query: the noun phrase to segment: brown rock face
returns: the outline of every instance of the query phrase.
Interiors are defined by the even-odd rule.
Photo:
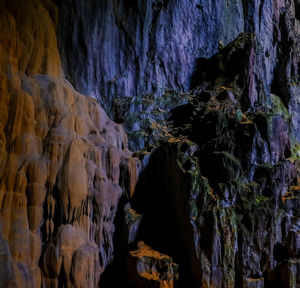
[[[0,27],[1,31],[0,46],[0,66],[1,76],[11,76],[16,73],[23,72],[27,75],[46,74],[56,77],[62,76],[60,57],[57,48],[56,30],[57,20],[57,8],[50,0],[36,1],[38,0],[23,1],[14,0],[10,1],[0,1]]]
[[[173,288],[178,276],[177,270],[179,266],[173,262],[172,258],[164,254],[162,254],[148,246],[142,241],[138,243],[138,250],[130,251],[127,264],[128,268],[128,272],[130,283],[132,287],[144,287]]]
[[[114,221],[119,199],[123,192],[132,193],[137,179],[139,160],[132,158],[127,146],[127,138],[121,127],[109,119],[106,114],[92,98],[79,94],[66,82],[62,76],[55,32],[56,8],[50,1],[7,1],[10,3],[0,5],[0,105],[1,109],[0,128],[0,287],[57,287],[61,285],[69,287],[96,287],[101,273],[112,260],[113,248]]]

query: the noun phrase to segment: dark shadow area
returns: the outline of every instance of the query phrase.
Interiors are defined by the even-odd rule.
[[[296,18],[300,21],[300,1],[298,0],[294,0],[295,8],[295,14]]]
[[[106,268],[100,279],[100,287],[134,287],[134,283],[129,283],[128,277],[127,256],[129,251],[137,250],[136,245],[138,241],[142,241],[158,252],[165,254],[173,258],[173,261],[179,265],[179,278],[178,282],[174,283],[176,288],[191,287],[201,287],[201,269],[199,264],[196,260],[196,254],[193,248],[193,240],[187,206],[190,188],[190,179],[182,175],[176,163],[176,150],[166,145],[162,145],[151,156],[148,166],[141,174],[136,189],[135,193],[131,201],[132,208],[139,214],[143,214],[141,225],[138,231],[136,240],[133,244],[129,245],[125,236],[124,206],[128,200],[124,196],[120,201],[115,222],[116,231],[114,237],[114,244],[115,254],[113,263]]]
[[[257,71],[254,70],[254,64],[256,60],[258,51],[256,51],[258,44],[254,34],[250,33],[242,33],[233,41],[224,47],[222,46],[219,47],[219,52],[208,59],[202,58],[197,59],[190,83],[190,89],[199,89],[203,83],[209,83],[209,88],[220,87],[229,87],[233,89],[241,89],[241,94],[238,99],[243,110],[247,110],[251,102],[251,98],[255,97],[250,93],[249,95],[249,88],[252,84],[250,79],[255,79],[257,87],[258,88],[260,82],[256,75]]]
[[[176,151],[171,147],[166,144],[160,147],[152,156],[148,166],[141,176],[134,196],[132,200],[133,207],[139,213],[143,213],[144,217],[137,237],[156,250],[172,257],[174,262],[179,264],[179,276],[178,287],[199,287],[200,281],[201,270],[198,263],[196,263],[195,255],[192,251],[193,247],[192,233],[189,226],[188,210],[187,205],[189,193],[190,185],[188,177],[184,177],[181,172],[176,163]],[[198,273],[198,280],[194,277]],[[194,254],[194,257],[189,256]]]
[[[60,8],[62,4],[62,1],[64,0],[53,0],[54,3]]]
[[[278,95],[281,99],[287,108],[290,101],[290,94],[289,90],[288,85],[290,79],[287,79],[287,70],[290,54],[290,49],[293,45],[292,41],[289,38],[285,20],[286,16],[285,13],[280,15],[279,27],[281,36],[281,40],[278,44],[277,52],[278,54],[278,61],[274,71],[274,78],[271,85],[271,93]]]
[[[99,287],[118,287],[131,288],[127,280],[126,264],[127,256],[130,246],[127,246],[127,240],[125,236],[124,206],[129,201],[126,195],[121,197],[119,202],[117,211],[114,223],[115,228],[115,232],[113,237],[114,249],[114,259],[112,263],[106,267],[104,272],[102,273],[100,278]]]

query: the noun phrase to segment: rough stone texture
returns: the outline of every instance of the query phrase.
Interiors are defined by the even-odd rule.
[[[138,242],[138,250],[132,251],[129,252],[127,266],[130,282],[131,287],[148,287],[169,288],[173,288],[175,283],[178,278],[178,272],[177,274],[178,265],[173,262],[172,258],[166,255],[160,253],[154,250],[143,242]]]
[[[265,93],[269,96],[270,88],[275,76],[275,82],[285,82],[277,86],[282,90],[294,90],[294,94],[299,93],[296,87],[285,87],[290,80],[298,75],[297,60],[300,54],[296,38],[299,38],[299,22],[295,16],[295,11],[299,13],[299,5],[297,1],[285,0],[261,0],[250,1],[246,0],[230,1],[190,0],[186,1],[168,0],[127,1],[123,0],[85,1],[70,0],[62,2],[60,11],[59,40],[64,70],[67,77],[79,91],[92,95],[98,99],[108,114],[118,121],[123,122],[128,133],[132,149],[139,150],[153,142],[150,130],[155,118],[160,121],[165,118],[163,112],[157,117],[157,109],[169,111],[181,102],[177,101],[161,101],[161,97],[170,91],[176,91],[175,94],[189,90],[193,82],[191,77],[197,68],[197,59],[203,57],[207,58],[218,52],[218,49],[233,40],[242,32],[256,33],[262,57],[259,65],[260,81],[259,85],[265,89]],[[249,79],[252,83],[249,89],[253,89],[253,99],[257,97],[255,87],[255,79]],[[295,122],[299,128],[299,119],[294,119]],[[252,57],[255,57],[255,48],[252,52]],[[253,69],[257,69],[253,62]],[[299,114],[299,109],[294,112]]]
[[[253,47],[257,47],[254,34],[243,34],[207,61],[203,59],[196,77],[195,90],[187,104],[178,107],[171,111],[172,128],[169,135],[150,157],[149,163],[141,177],[132,201],[134,210],[144,214],[137,240],[142,239],[154,248],[171,256],[182,269],[179,274],[180,287],[299,287],[299,236],[300,220],[299,207],[300,203],[299,192],[299,145],[295,139],[298,135],[292,134],[295,128],[290,121],[291,115],[284,103],[284,97],[271,94],[269,99],[263,88],[255,85],[261,96],[256,99],[251,88],[251,79],[259,80],[259,69],[253,69],[253,62],[259,67],[260,59],[259,50],[252,56]],[[290,98],[298,99],[298,94],[289,93]]]
[[[60,57],[57,48],[56,28],[58,17],[58,8],[50,1],[42,1],[43,5],[37,4],[37,1],[27,1],[27,2],[15,0],[7,1],[0,1],[1,8],[0,10],[1,20],[0,24],[1,30],[1,60],[0,64],[1,77],[11,77],[15,74],[21,71],[28,75],[43,74],[47,74],[57,78],[62,74]]]
[[[0,287],[94,287],[98,285],[100,275],[113,258],[113,248],[114,221],[119,199],[123,193],[132,194],[137,180],[139,165],[139,160],[132,158],[131,153],[128,149],[127,138],[121,126],[111,121],[103,110],[94,99],[78,93],[63,79],[57,47],[55,30],[57,15],[57,8],[51,1],[8,1],[0,6],[0,25],[1,31],[0,52],[0,105],[1,109],[0,128],[1,144],[0,179]],[[122,177],[122,184],[118,183]]]
[[[124,216],[125,222],[125,231],[128,244],[133,243],[135,242],[136,238],[142,219],[143,215],[136,213],[131,207],[130,203],[129,203],[124,207],[125,213],[125,218]]]
[[[165,88],[181,90],[189,87],[189,77],[192,73],[195,59],[200,56],[206,56],[216,52],[218,43],[212,39],[222,40],[227,42],[235,38],[243,30],[243,9],[241,3],[227,3],[223,1],[201,1],[159,1],[92,1],[86,2],[70,0],[62,1],[60,26],[59,31],[62,55],[65,71],[69,78],[73,80],[79,91],[85,91],[99,99],[111,113],[113,99],[152,93],[161,93]]]
[[[295,0],[233,1],[128,1],[123,0],[101,1],[0,0],[0,207],[0,287],[209,287],[298,288],[300,284],[300,193],[300,165],[299,2]],[[111,121],[97,101],[130,133],[130,144],[136,151],[143,164],[128,150],[127,138],[121,125]],[[81,95],[72,86],[97,98]],[[59,36],[60,56],[57,49],[56,28]]]

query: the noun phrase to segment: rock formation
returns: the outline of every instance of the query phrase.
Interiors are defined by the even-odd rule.
[[[169,288],[173,288],[177,280],[178,276],[177,270],[179,266],[173,262],[171,257],[162,254],[152,249],[143,242],[138,242],[138,250],[129,252],[127,267],[128,271],[128,277],[130,281],[130,287],[150,287]]]
[[[0,287],[94,287],[98,285],[100,275],[113,258],[113,248],[114,220],[120,196],[132,194],[138,177],[139,160],[133,158],[128,149],[127,138],[121,126],[111,121],[93,98],[78,93],[63,79],[55,32],[57,13],[57,7],[49,1],[9,1],[5,4],[1,4],[0,26],[2,31],[0,47],[1,55],[1,125],[0,208],[0,248]],[[122,177],[122,185],[118,182]]]
[[[184,100],[178,94],[188,91],[193,83],[193,77],[197,58],[208,58],[217,53],[219,48],[234,40],[241,33],[249,32],[255,34],[259,43],[262,57],[259,67],[263,83],[258,84],[269,94],[272,83],[280,81],[287,83],[292,76],[283,74],[298,74],[290,67],[284,67],[298,64],[292,58],[299,57],[297,40],[299,33],[299,0],[257,0],[253,1],[195,0],[184,1],[166,0],[129,1],[119,0],[88,1],[83,5],[81,0],[60,1],[60,24],[58,28],[59,42],[63,65],[66,76],[80,92],[92,95],[98,99],[108,113],[118,121],[124,121],[132,149],[142,149],[149,141],[152,145],[152,123],[154,118],[160,122],[166,117],[166,113]],[[177,97],[170,97],[171,90]]]
[[[300,173],[300,5],[298,0],[213,1],[137,0],[86,1],[68,0],[0,0],[0,273],[0,287],[158,287],[162,288],[203,287],[300,288]]]

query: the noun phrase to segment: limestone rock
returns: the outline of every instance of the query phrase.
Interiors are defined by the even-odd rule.
[[[0,18],[1,35],[0,48],[0,78],[1,86],[0,106],[2,112],[0,118],[1,151],[0,172],[0,258],[1,287],[55,287],[63,285],[70,287],[94,287],[98,285],[100,275],[113,258],[114,221],[119,200],[123,193],[132,194],[137,181],[139,161],[133,158],[128,148],[127,138],[121,126],[111,121],[103,110],[94,99],[78,93],[63,78],[56,38],[57,8],[51,1],[1,1]],[[118,185],[122,177],[122,186]],[[126,175],[121,171],[126,170]]]
[[[93,1],[63,0],[0,0],[0,287],[223,287],[294,287],[299,287],[300,207],[300,108],[299,63],[300,47],[299,0],[236,1],[114,0]],[[133,154],[129,151],[129,146],[139,151]],[[123,128],[130,134],[129,144]],[[118,123],[113,122],[107,115],[114,117]]]
[[[173,262],[172,258],[166,255],[160,253],[154,250],[142,241],[138,243],[138,250],[130,251],[128,261],[128,268],[129,278],[131,282],[132,287],[150,287],[169,288],[173,288],[176,281],[178,277],[177,271],[178,265]]]
[[[300,172],[298,158],[293,151],[298,150],[295,131],[289,120],[293,109],[285,107],[283,95],[257,98],[261,105],[255,105],[250,101],[252,93],[249,89],[250,85],[247,78],[259,79],[249,62],[253,56],[250,50],[245,49],[244,43],[252,44],[251,35],[240,36],[210,59],[203,60],[207,66],[202,67],[204,74],[198,73],[197,93],[191,92],[189,102],[172,110],[170,119],[172,123],[169,134],[150,157],[147,167],[141,174],[137,189],[131,202],[134,210],[144,214],[136,241],[143,240],[155,249],[174,258],[180,267],[179,280],[179,287],[296,287],[300,284],[298,277],[299,271],[299,195],[298,178]],[[227,90],[233,94],[236,101],[232,101],[228,95]],[[291,92],[289,97],[297,99],[298,95]],[[233,53],[238,53],[239,57],[233,61]],[[211,95],[203,100],[203,93]],[[256,55],[259,64],[260,56]],[[241,78],[246,77],[245,82]]]
[[[57,46],[56,29],[58,18],[58,10],[55,4],[48,0],[42,1],[22,1],[15,0],[11,1],[0,1],[0,11],[1,15],[0,26],[2,32],[0,46],[1,58],[0,66],[1,76],[6,75],[10,77],[19,72],[24,72],[28,75],[43,74],[47,74],[56,77],[62,76],[61,62]]]
[[[109,120],[105,113],[94,100],[76,92],[61,79],[48,76],[34,76],[30,78],[24,75],[14,83],[6,78],[11,90],[2,99],[7,95],[6,109],[13,112],[8,113],[6,123],[1,127],[6,143],[6,161],[0,172],[2,176],[1,185],[1,218],[3,238],[10,244],[11,255],[15,261],[39,270],[38,265],[42,249],[42,242],[58,245],[62,250],[65,245],[69,253],[62,258],[70,263],[74,253],[75,261],[73,271],[79,270],[76,259],[85,257],[94,263],[98,263],[93,272],[96,278],[88,287],[92,287],[98,282],[100,273],[112,259],[113,249],[114,219],[119,199],[124,191],[119,185],[121,159],[131,159],[131,154],[127,148],[127,140],[122,128]],[[43,263],[45,274],[48,269],[57,271],[48,275],[53,281],[63,273],[67,273],[66,280],[71,276],[71,264],[63,264],[63,271],[58,267],[48,268],[47,265],[55,265],[62,260],[52,258]],[[138,160],[126,161],[131,166],[127,168],[128,174],[121,179],[133,189],[137,179]],[[71,225],[77,226],[80,232],[72,236],[71,232],[59,233],[60,225]],[[86,244],[89,240],[97,253],[91,254],[90,248],[76,252],[78,247]],[[68,239],[79,241],[81,233],[87,240],[73,247]],[[50,240],[56,237],[57,233],[62,237],[67,233],[68,237],[60,240]],[[40,281],[41,273],[35,277],[27,277],[32,281]],[[53,248],[46,248],[45,253],[53,257]],[[29,282],[32,287],[40,286],[39,282]],[[26,85],[30,87],[26,92],[22,88]],[[101,267],[97,258],[100,251]],[[33,276],[32,271],[27,274]],[[78,286],[75,287],[83,287],[82,283]],[[137,168],[132,168],[135,164]]]
[[[137,212],[132,209],[130,203],[127,203],[124,208],[125,212],[125,232],[128,239],[128,244],[133,243],[135,242],[136,238],[142,219],[143,215],[137,213]]]
[[[288,91],[298,94],[299,88],[288,86],[290,81],[295,82],[298,74],[299,50],[298,38],[300,29],[299,20],[299,2],[295,0],[242,1],[206,0],[178,1],[174,0],[121,1],[85,1],[84,6],[80,0],[61,1],[59,17],[59,43],[65,75],[81,93],[92,95],[97,98],[111,117],[124,121],[129,137],[131,147],[139,151],[156,140],[149,131],[154,121],[160,124],[170,110],[183,102],[178,100],[180,92],[187,92],[193,85],[192,77],[197,69],[197,59],[202,58],[207,59],[214,55],[241,33],[252,33],[256,35],[258,45],[252,48],[251,57],[239,61],[247,60],[258,78],[248,75],[251,93],[250,98],[253,103],[270,93],[270,88],[288,96]],[[298,108],[294,107],[293,121],[299,127]],[[259,65],[254,62],[259,49],[263,56]],[[170,92],[175,95],[172,100],[168,100]],[[228,66],[224,72],[230,74]],[[263,88],[266,92],[260,92]]]

